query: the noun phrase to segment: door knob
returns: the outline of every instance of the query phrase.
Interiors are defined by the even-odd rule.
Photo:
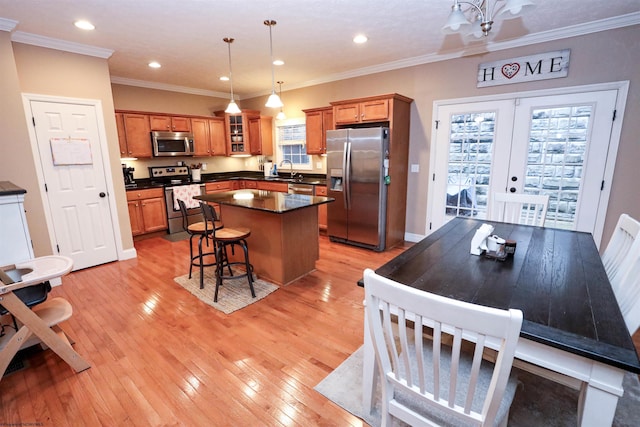
[[[103,198],[106,197],[106,193],[104,192],[100,192],[99,195],[99,197]]]
[[[516,192],[516,188],[515,187],[512,187],[508,190],[512,193],[515,193]]]

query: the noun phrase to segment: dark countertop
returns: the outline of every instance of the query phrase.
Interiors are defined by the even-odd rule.
[[[25,194],[26,190],[20,187],[19,187],[8,181],[0,181],[0,196],[14,195],[19,194]]]
[[[233,191],[208,194],[194,197],[195,199],[232,206],[244,208],[265,211],[280,214],[300,209],[323,204],[333,202],[333,198],[296,194],[259,190],[239,190]]]
[[[522,310],[524,315],[521,337],[640,374],[640,362],[591,234],[565,230],[483,221],[495,226],[494,234],[517,242],[516,252],[513,257],[501,262],[469,254],[471,240],[482,221],[471,219],[456,218],[375,271],[378,274],[409,286],[459,300],[502,309],[517,308]]]
[[[314,174],[303,175],[302,180],[289,178],[289,173],[284,173],[276,177],[265,177],[263,172],[247,171],[215,173],[202,174],[200,182],[190,182],[190,184],[235,180],[255,180],[271,182],[296,183],[314,185],[326,185],[326,175]],[[161,188],[166,186],[152,183],[149,178],[135,180],[136,187],[127,187],[126,190],[130,190],[150,188]],[[168,184],[168,186],[175,186],[175,184]]]

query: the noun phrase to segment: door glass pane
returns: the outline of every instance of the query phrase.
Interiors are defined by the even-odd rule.
[[[592,109],[591,105],[533,109],[531,119],[527,166],[524,192],[532,194],[549,194],[549,206],[545,223],[546,227],[573,229],[576,216],[576,209],[581,185],[583,169],[589,134]]]
[[[446,217],[451,218],[458,216],[473,217],[486,220],[487,204],[492,158],[493,146],[495,138],[495,112],[481,112],[479,113],[456,114],[451,116],[449,142],[449,156],[447,182],[446,207]]]

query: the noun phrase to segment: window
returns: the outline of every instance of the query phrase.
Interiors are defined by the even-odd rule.
[[[311,158],[306,152],[306,127],[303,118],[299,119],[292,119],[280,121],[276,123],[276,142],[277,148],[276,161],[279,165],[283,160],[287,160],[291,161],[293,165],[293,169],[300,170],[312,170]]]

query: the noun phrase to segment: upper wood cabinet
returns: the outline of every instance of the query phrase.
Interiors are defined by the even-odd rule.
[[[391,94],[345,101],[331,102],[333,109],[335,125],[377,122],[383,122],[389,120],[392,110],[391,105],[394,99],[412,100],[397,94]]]
[[[260,112],[256,110],[242,110],[241,114],[228,114],[223,111],[215,112],[216,116],[224,117],[226,130],[227,146],[227,154],[231,156],[250,156],[251,152],[250,143],[251,139],[250,130],[250,119],[260,119]]]
[[[319,155],[326,154],[326,131],[334,129],[333,118],[333,107],[323,107],[325,108],[304,109],[306,120],[306,148],[307,154],[314,154]]]
[[[191,118],[191,130],[194,136],[194,156],[226,156],[225,122],[223,118],[215,118]]]
[[[187,132],[191,132],[191,121],[188,117],[184,117],[163,115],[150,115],[149,117],[151,130],[154,131]]]
[[[150,134],[149,116],[144,114],[124,113],[116,113],[116,119],[121,157],[132,157],[141,158],[152,157],[152,148]]]
[[[250,153],[253,155],[273,155],[272,117],[264,116],[258,117],[249,117],[249,139]]]

